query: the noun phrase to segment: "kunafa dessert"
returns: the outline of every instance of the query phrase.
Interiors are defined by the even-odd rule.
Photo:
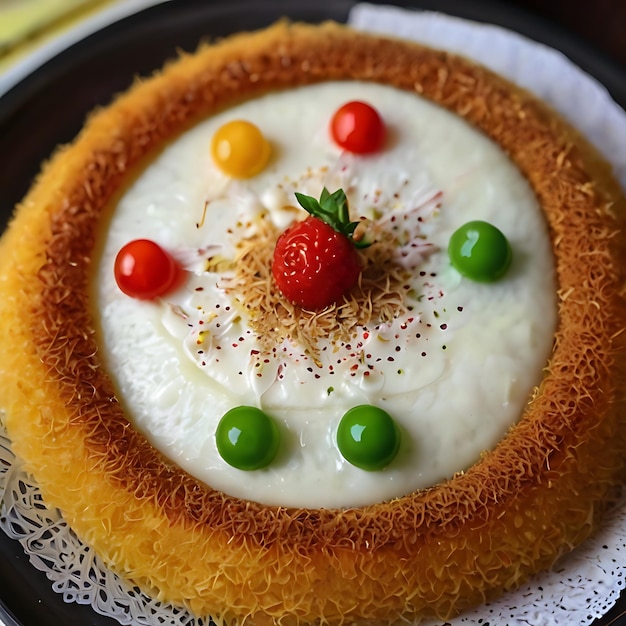
[[[156,597],[228,624],[389,624],[448,618],[517,586],[591,535],[622,481],[626,448],[621,381],[624,371],[624,198],[607,165],[580,135],[538,100],[493,73],[463,58],[405,41],[371,35],[330,23],[317,26],[281,23],[262,31],[234,36],[180,58],[91,116],[77,139],[51,156],[0,241],[0,316],[7,331],[0,337],[0,402],[15,452],[38,481],[47,503],[59,507],[72,529],[117,572]]]

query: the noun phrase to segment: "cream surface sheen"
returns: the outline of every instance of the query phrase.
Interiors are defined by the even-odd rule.
[[[207,484],[231,495],[272,505],[303,507],[342,507],[367,505],[436,484],[473,465],[483,450],[492,449],[521,414],[550,354],[556,322],[556,291],[551,247],[541,210],[527,182],[499,147],[454,115],[416,96],[377,84],[342,82],[315,85],[274,93],[231,108],[193,127],[158,154],[127,190],[115,208],[93,280],[95,306],[99,312],[101,341],[105,361],[134,426],[171,460]],[[225,288],[229,271],[206,271],[206,257],[233,259],[237,242],[255,232],[260,219],[268,219],[283,229],[294,219],[295,191],[318,197],[323,187],[346,190],[354,217],[369,216],[381,229],[402,222],[407,245],[398,250],[397,263],[413,269],[406,288],[408,311],[389,324],[372,323],[358,328],[349,344],[322,339],[317,363],[301,347],[282,340],[271,352],[262,349],[242,307]],[[235,469],[222,460],[214,443],[217,424],[226,410],[241,405],[258,406],[278,421],[282,437],[280,452],[269,468],[248,472]],[[126,297],[116,286],[113,273],[114,256],[126,242],[140,238],[152,239],[171,252],[189,271],[188,279],[176,292],[154,302]],[[402,433],[401,451],[392,463],[382,471],[363,471],[344,460],[335,443],[336,428],[345,411],[363,403],[382,407],[398,422]],[[486,284],[469,281],[450,266],[447,251],[449,236],[465,222],[476,219],[490,221],[504,232],[513,248],[513,264],[503,279]],[[230,180],[212,164],[209,147],[214,131],[231,119],[248,119],[257,125],[272,144],[272,158],[261,174],[243,181]],[[328,123],[335,110],[349,100],[365,100],[377,108],[388,127],[388,141],[382,153],[364,157],[344,153],[329,139]]]

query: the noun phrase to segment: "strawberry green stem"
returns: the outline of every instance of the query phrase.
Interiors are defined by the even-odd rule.
[[[296,192],[295,195],[300,205],[311,215],[321,220],[329,225],[335,230],[350,239],[357,248],[363,248],[369,246],[371,242],[363,240],[357,241],[353,239],[353,234],[359,222],[357,221],[350,221],[348,201],[345,193],[342,189],[338,189],[331,194],[324,186],[319,201],[313,197]]]

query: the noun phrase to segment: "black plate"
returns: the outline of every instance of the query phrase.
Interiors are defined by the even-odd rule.
[[[314,22],[330,19],[345,21],[355,0],[177,0],[155,6],[113,24],[72,46],[45,64],[0,98],[0,133],[3,161],[0,171],[0,230],[4,227],[16,203],[23,197],[40,167],[57,145],[71,141],[81,127],[88,112],[96,106],[107,104],[115,94],[127,88],[136,76],[148,75],[181,50],[193,51],[200,41],[266,25],[282,17]],[[0,532],[0,616],[8,626],[116,626],[118,622],[96,614],[90,607],[64,603],[44,575],[31,566],[20,545]],[[477,21],[498,24],[561,50],[581,67],[603,82],[620,105],[626,109],[626,71],[557,27],[503,3],[489,0],[414,0],[392,4],[440,11]],[[626,600],[624,596],[616,607],[595,626],[626,624],[618,615],[626,610]]]

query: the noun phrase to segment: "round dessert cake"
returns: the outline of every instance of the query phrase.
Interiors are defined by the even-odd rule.
[[[457,56],[340,27],[281,24],[257,33],[239,35],[181,58],[89,118],[77,141],[52,156],[0,242],[0,314],[7,329],[1,338],[0,401],[15,451],[36,478],[48,503],[60,508],[71,527],[109,566],[153,595],[231,624],[389,623],[435,617],[445,619],[516,586],[589,537],[622,480],[626,448],[621,381],[624,368],[624,199],[607,166],[581,137],[542,104],[494,74]]]

